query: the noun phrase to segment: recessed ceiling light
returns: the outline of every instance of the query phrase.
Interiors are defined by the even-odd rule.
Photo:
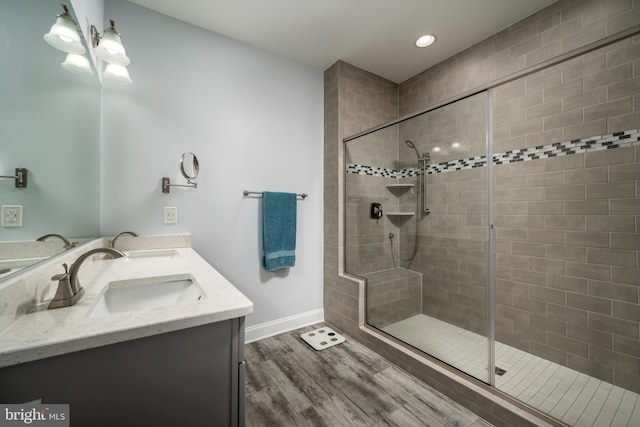
[[[433,44],[436,40],[435,36],[430,34],[427,34],[420,37],[416,40],[415,45],[418,47],[427,47]]]

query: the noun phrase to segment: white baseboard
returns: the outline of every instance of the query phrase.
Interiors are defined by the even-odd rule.
[[[300,328],[324,321],[324,309],[318,309],[296,315],[283,318],[253,326],[245,328],[245,343],[249,343]]]

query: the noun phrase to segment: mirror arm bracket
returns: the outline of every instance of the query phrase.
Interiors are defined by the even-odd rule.
[[[170,178],[168,177],[163,177],[162,180],[162,193],[170,193],[170,187],[182,187],[197,188],[197,183],[192,181],[188,180],[188,184],[170,184]]]
[[[15,179],[15,188],[27,188],[28,176],[28,170],[25,168],[15,168],[15,175],[9,176],[0,176],[0,178],[11,179]]]

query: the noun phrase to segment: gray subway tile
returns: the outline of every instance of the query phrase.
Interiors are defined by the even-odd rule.
[[[574,354],[568,354],[568,367],[610,383],[614,382],[613,373],[613,368],[609,366],[594,362]]]
[[[536,355],[550,361],[554,362],[563,366],[566,366],[567,362],[567,352],[560,350],[532,341],[530,344],[530,353]]]
[[[610,315],[612,311],[612,303],[610,299],[596,297],[568,292],[567,295],[567,306],[578,309]]]
[[[521,255],[539,257],[545,257],[545,244],[533,243],[513,242],[512,247],[512,253],[515,255]]]
[[[529,314],[529,325],[532,327],[552,332],[561,335],[566,335],[567,331],[567,322],[561,319],[556,319],[545,316],[534,314]]]
[[[603,199],[626,198],[631,198],[635,197],[635,183],[632,181],[623,181],[619,182],[597,183],[590,184],[586,184],[586,199]]]
[[[610,267],[607,265],[602,265],[582,263],[570,262],[566,261],[566,275],[574,277],[598,280],[603,281],[609,281],[611,276]]]
[[[583,294],[587,294],[587,280],[583,278],[578,278],[561,275],[546,274],[546,285],[547,287],[561,290],[570,291]]]
[[[610,333],[624,336],[628,338],[639,339],[639,333],[638,322],[615,318],[608,316],[592,312],[589,312],[588,316],[589,320],[589,328],[601,331],[610,332]]]
[[[529,258],[530,269],[535,271],[539,271],[547,273],[558,274],[565,274],[565,261],[561,260],[556,260],[541,258],[533,257]]]
[[[603,199],[594,199],[596,200],[578,201],[565,201],[564,205],[565,209],[565,214],[572,215],[605,215],[609,213],[609,204],[607,200]]]
[[[590,183],[607,182],[608,178],[608,170],[606,166],[602,166],[600,167],[593,167],[581,169],[569,170],[564,170],[564,184]]]
[[[614,335],[613,338],[613,350],[618,352],[637,357],[639,357],[640,353],[640,341],[627,338],[622,336]]]
[[[537,187],[550,186],[561,185],[563,182],[563,171],[549,171],[551,172],[546,172],[530,174],[526,176],[526,187]]]
[[[610,214],[621,214],[640,215],[640,199],[611,199],[609,203]]]
[[[580,169],[584,168],[584,154],[574,154],[565,156],[549,158],[544,159],[544,167],[546,171],[555,171],[559,170],[564,171],[576,169]],[[565,181],[564,184],[568,184]]]
[[[599,216],[596,215],[592,216],[586,216],[586,231],[609,232],[635,232],[635,219],[633,215],[613,215]]]
[[[637,267],[636,255],[635,251],[629,250],[598,248],[587,248],[587,262],[594,264],[600,264],[624,267]]]
[[[533,299],[560,304],[565,304],[565,292],[558,290],[540,286],[529,285],[529,297]]]
[[[537,285],[542,286],[546,286],[546,277],[545,273],[537,272],[529,270],[513,269],[513,273],[512,277],[514,281]]]
[[[563,140],[568,141],[585,138],[589,138],[595,135],[602,135],[607,133],[607,119],[601,119],[592,121],[568,126],[562,128],[563,136]],[[580,111],[579,109],[574,111]]]
[[[530,215],[562,215],[564,212],[564,205],[562,201],[546,201],[542,202],[527,202],[527,213]]]
[[[540,315],[546,315],[546,302],[533,299],[525,297],[518,296],[514,296],[513,301],[513,306],[514,308],[522,310]]]
[[[633,70],[631,63],[623,63],[623,64],[616,66],[591,74],[584,76],[584,90],[589,91],[598,87],[604,86],[632,78]]]
[[[637,322],[640,322],[640,305],[617,301],[612,301],[612,316],[616,318],[624,319]]]
[[[509,217],[509,222],[511,227],[519,229],[544,229],[544,216],[538,215],[519,215]]]
[[[584,92],[571,96],[566,97],[562,100],[563,104],[563,111],[567,111],[602,103],[606,101],[607,95],[605,87],[600,87],[593,90],[588,91]]]
[[[549,230],[572,230],[581,231],[585,230],[585,216],[581,215],[549,215],[545,217],[545,228]]]
[[[573,184],[571,185],[549,186],[545,187],[545,200],[585,200],[585,184]],[[591,185],[597,185],[596,183]]]
[[[585,167],[591,167],[629,163],[633,163],[634,155],[633,147],[622,147],[614,149],[597,151],[585,153]]]
[[[551,303],[547,303],[547,315],[544,319],[553,320],[555,325],[558,326],[558,322],[562,322],[563,326],[566,322],[567,324],[578,325],[584,327],[588,327],[588,314],[586,311],[568,307],[565,305],[559,305]],[[562,332],[563,336],[567,332]],[[567,329],[561,329],[564,331]]]
[[[589,344],[563,336],[554,334],[552,333],[548,333],[547,338],[548,345],[551,347],[586,358],[589,356]]]
[[[567,260],[572,261],[582,262],[586,262],[586,248],[582,247],[569,246],[561,245],[546,245],[546,258]]]
[[[621,284],[591,280],[590,279],[587,283],[588,294],[591,295],[611,299],[615,301],[622,301],[637,304],[639,301],[639,288],[633,285]]]
[[[640,233],[611,233],[611,248],[616,249],[621,249],[640,250]]]
[[[584,342],[600,346],[606,348],[612,348],[612,333],[608,331],[604,331],[582,326],[576,324],[568,323],[566,335],[571,338]]]
[[[619,181],[636,180],[640,180],[640,161],[635,163],[626,164],[618,165],[613,165],[609,167],[609,181]]]
[[[564,232],[553,231],[547,230],[537,230],[528,230],[528,241],[534,243],[541,243],[560,244],[564,243]]]
[[[613,116],[617,116],[633,112],[633,102],[632,97],[627,97],[625,98],[617,99],[613,101],[606,102],[602,104],[595,105],[584,108],[584,121],[587,122],[594,121],[600,119],[605,119]]]
[[[565,231],[566,245],[573,246],[594,247],[609,248],[610,244],[610,234],[606,232],[601,232],[589,231],[585,232],[573,231]]]
[[[607,86],[607,96],[608,100],[612,100],[640,93],[640,77],[636,77],[631,79],[611,84]]]
[[[496,228],[495,232],[496,240],[502,241],[523,242],[527,242],[527,230],[522,229],[504,228]]]
[[[615,266],[611,268],[612,272],[612,282],[617,283],[635,285],[637,286],[640,285],[640,270],[631,268],[615,267]]]

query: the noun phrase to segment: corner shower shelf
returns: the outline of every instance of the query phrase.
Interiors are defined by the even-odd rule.
[[[414,214],[414,212],[387,212],[386,215],[389,216],[413,216]]]
[[[397,184],[389,184],[385,186],[388,188],[393,189],[408,188],[415,187],[415,184],[407,183],[399,183]]]

